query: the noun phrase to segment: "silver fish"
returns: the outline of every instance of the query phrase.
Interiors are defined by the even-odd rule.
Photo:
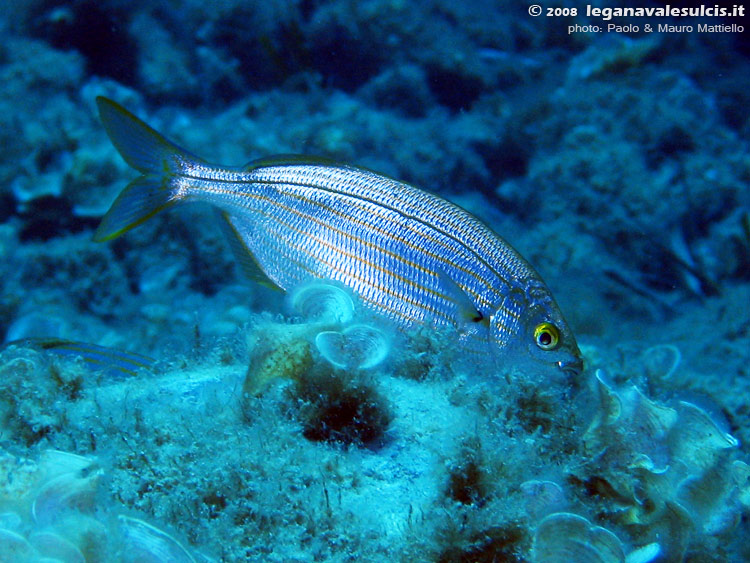
[[[276,157],[254,161],[242,168],[214,166],[176,146],[115,102],[99,96],[97,102],[104,129],[126,162],[142,174],[123,190],[99,225],[93,240],[109,241],[142,223],[160,211],[182,201],[203,201],[218,207],[235,256],[251,279],[287,291],[316,279],[333,280],[349,287],[365,306],[407,328],[421,324],[458,327],[463,342],[509,362],[531,358],[577,375],[582,369],[581,356],[574,337],[546,285],[530,265],[513,248],[476,218],[457,206],[420,189],[361,168],[302,157]]]

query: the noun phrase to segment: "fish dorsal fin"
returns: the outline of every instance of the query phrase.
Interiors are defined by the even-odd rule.
[[[246,243],[242,226],[233,222],[233,218],[228,214],[217,210],[219,217],[219,222],[233,254],[244,275],[251,280],[255,282],[275,290],[281,290],[283,289],[270,279],[260,266],[258,262]]]
[[[486,321],[484,315],[479,311],[474,303],[462,288],[441,269],[438,269],[437,274],[441,287],[446,294],[448,298],[456,307],[455,316],[455,320],[458,326]]]
[[[303,155],[301,154],[280,154],[278,155],[268,156],[251,161],[243,167],[243,170],[250,171],[260,168],[275,166],[304,165],[317,165],[341,167],[345,165],[334,160],[324,157]]]

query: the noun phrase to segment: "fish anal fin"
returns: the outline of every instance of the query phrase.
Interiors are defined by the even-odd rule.
[[[270,279],[260,266],[254,255],[247,245],[241,229],[233,222],[233,218],[225,212],[218,211],[221,226],[233,254],[238,264],[244,275],[252,281],[275,290],[283,291],[283,289]]]

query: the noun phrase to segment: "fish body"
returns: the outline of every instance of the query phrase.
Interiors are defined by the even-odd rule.
[[[350,288],[365,306],[404,327],[426,324],[456,326],[465,342],[496,355],[520,353],[575,373],[581,370],[580,354],[573,335],[541,277],[511,246],[468,212],[441,198],[410,185],[361,168],[302,157],[276,157],[255,161],[242,168],[214,166],[179,148],[113,101],[98,97],[99,113],[108,135],[125,160],[142,174],[125,188],[102,221],[94,237],[98,242],[113,239],[177,202],[201,200],[218,208],[233,250],[248,275],[265,284],[288,291],[316,279],[334,280]]]
[[[100,346],[92,343],[73,341],[57,338],[36,337],[12,341],[2,346],[2,350],[12,346],[23,348],[28,348],[44,353],[68,359],[82,359],[86,367],[92,372],[102,374],[106,377],[116,379],[137,375],[143,372],[153,372],[156,367],[156,360],[143,355],[115,348]]]

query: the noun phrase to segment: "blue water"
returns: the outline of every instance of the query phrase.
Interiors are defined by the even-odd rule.
[[[750,49],[746,19],[729,3],[723,16],[595,15],[573,1],[536,17],[521,3],[375,0],[363,2],[125,2],[108,1],[14,3],[0,14],[0,340],[0,483],[0,561],[32,561],[45,556],[90,561],[454,561],[563,561],[574,548],[600,562],[641,550],[638,561],[749,561],[750,481],[747,443],[750,438]],[[333,331],[364,322],[385,336],[388,358],[368,369],[333,365],[317,344],[322,328],[286,295],[245,280],[210,209],[200,205],[171,208],[111,243],[93,243],[91,234],[118,194],[135,175],[110,144],[96,113],[96,96],[111,97],[176,142],[209,161],[235,166],[271,154],[307,153],[367,167],[441,195],[473,213],[512,244],[542,275],[575,333],[587,365],[572,381],[500,362],[463,358],[454,331],[425,328],[403,333],[354,307],[354,317]],[[78,348],[51,346],[49,338],[92,344]],[[146,356],[141,370],[125,352]]]

